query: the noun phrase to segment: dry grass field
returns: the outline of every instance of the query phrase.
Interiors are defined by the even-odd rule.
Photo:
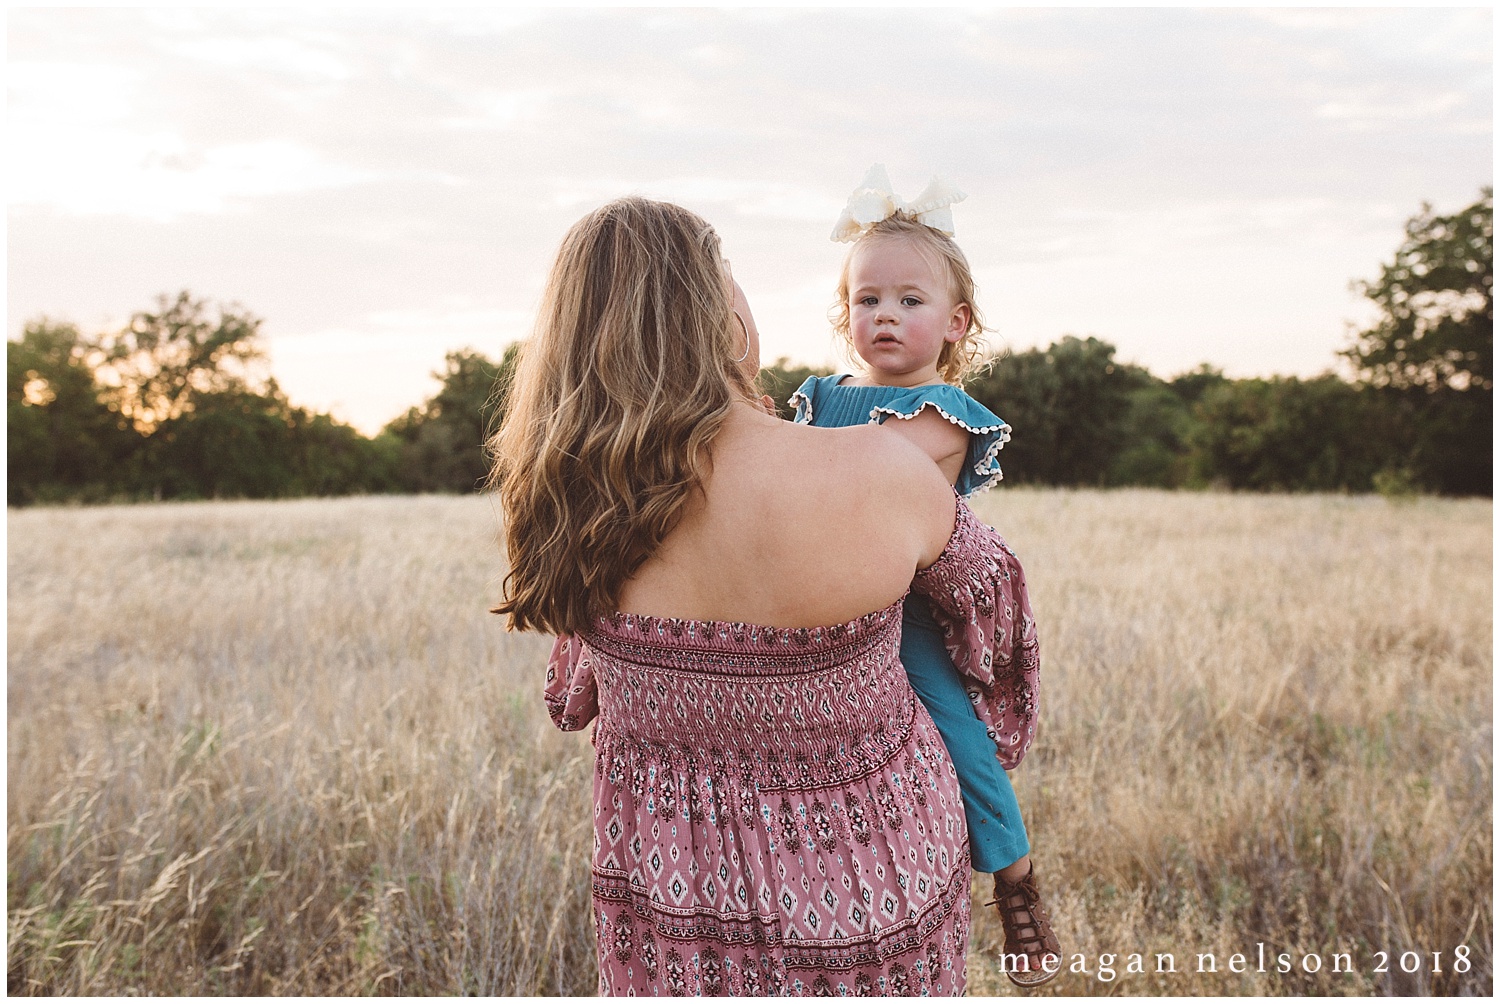
[[[481,498],[421,497],[11,511],[8,518],[8,989],[17,994],[592,993],[595,977],[588,900],[590,747],[586,737],[555,732],[539,697],[547,639],[507,635],[489,613],[502,569],[494,509]],[[1015,778],[1070,969],[1043,994],[1488,994],[1492,988],[1492,507],[1488,501],[1001,490],[981,498],[979,512],[1005,532],[1027,566],[1043,644],[1043,711],[1038,742]],[[970,993],[1011,993],[993,958],[1001,933],[976,876]],[[1157,953],[1172,953],[1176,972],[1158,972]]]

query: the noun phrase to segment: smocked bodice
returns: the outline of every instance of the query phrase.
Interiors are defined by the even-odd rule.
[[[912,692],[899,658],[902,601],[841,625],[794,629],[616,613],[557,640],[546,672],[549,714],[565,730],[595,722],[593,906],[604,994],[868,995],[961,994],[969,915],[968,839],[957,781],[937,729]],[[996,736],[1002,762],[1018,761],[1031,737],[1035,711],[1036,641],[1020,566],[1002,540],[960,501],[953,534],[940,559],[913,579],[913,590],[925,596],[981,717]]]

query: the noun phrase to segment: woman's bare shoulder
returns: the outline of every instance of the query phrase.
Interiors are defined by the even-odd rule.
[[[936,559],[952,528],[953,493],[929,457],[897,434],[875,428],[816,429],[775,422],[762,415],[736,415],[715,443],[713,467],[701,504],[695,505],[621,591],[621,610],[661,615],[793,626],[836,624],[889,605],[907,589],[916,570]]]
[[[954,492],[930,456],[907,437],[877,424],[834,429],[804,428],[812,461],[805,465],[803,483],[813,495],[843,496],[862,519],[876,520],[898,535],[907,530],[927,565],[939,555],[953,527]]]
[[[830,428],[788,423],[788,428],[801,442],[804,448],[827,456],[830,462],[847,461],[851,463],[862,462],[864,466],[893,464],[899,466],[910,453],[905,447],[911,445],[902,437],[896,436],[879,424],[869,424]]]

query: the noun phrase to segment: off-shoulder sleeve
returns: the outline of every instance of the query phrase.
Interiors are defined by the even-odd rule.
[[[1034,737],[1038,713],[1039,653],[1037,635],[1024,576],[1019,560],[997,531],[977,518],[964,500],[958,500],[954,532],[937,562],[915,575],[913,590],[929,597],[934,616],[943,629],[945,645],[956,666],[977,713],[996,742],[999,761],[1007,770],[1018,766]]]
[[[579,731],[598,715],[597,687],[592,665],[592,654],[585,643],[577,635],[565,634],[556,639],[547,666],[545,689],[545,698],[549,714],[556,726],[563,731]]]

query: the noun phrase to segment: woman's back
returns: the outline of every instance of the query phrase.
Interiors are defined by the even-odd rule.
[[[939,557],[951,531],[954,496],[931,461],[898,435],[878,427],[826,430],[785,423],[747,407],[736,410],[719,431],[701,496],[622,590],[619,610],[558,641],[548,671],[548,710],[563,729],[594,722],[596,844],[592,867],[594,910],[600,941],[601,994],[807,995],[961,994],[969,919],[967,836],[954,771],[931,719],[916,701],[900,662],[901,598],[917,568]]]
[[[700,620],[721,620],[782,627],[813,627],[842,623],[887,606],[905,593],[917,568],[936,560],[952,527],[953,494],[934,465],[911,443],[877,426],[819,429],[787,423],[748,407],[735,409],[714,441],[712,473],[680,522],[620,591],[621,612]]]
[[[564,730],[595,725],[593,904],[603,993],[799,994],[960,993],[969,917],[967,841],[957,781],[932,721],[918,706],[899,663],[900,598],[918,569],[936,560],[937,575],[958,561],[944,550],[956,518],[953,491],[918,448],[885,429],[801,429],[756,409],[756,332],[747,310],[736,321],[733,286],[711,227],[682,208],[629,197],[588,214],[565,236],[494,447],[510,569],[500,607],[513,628],[540,627],[558,633],[545,684],[549,713]]]

